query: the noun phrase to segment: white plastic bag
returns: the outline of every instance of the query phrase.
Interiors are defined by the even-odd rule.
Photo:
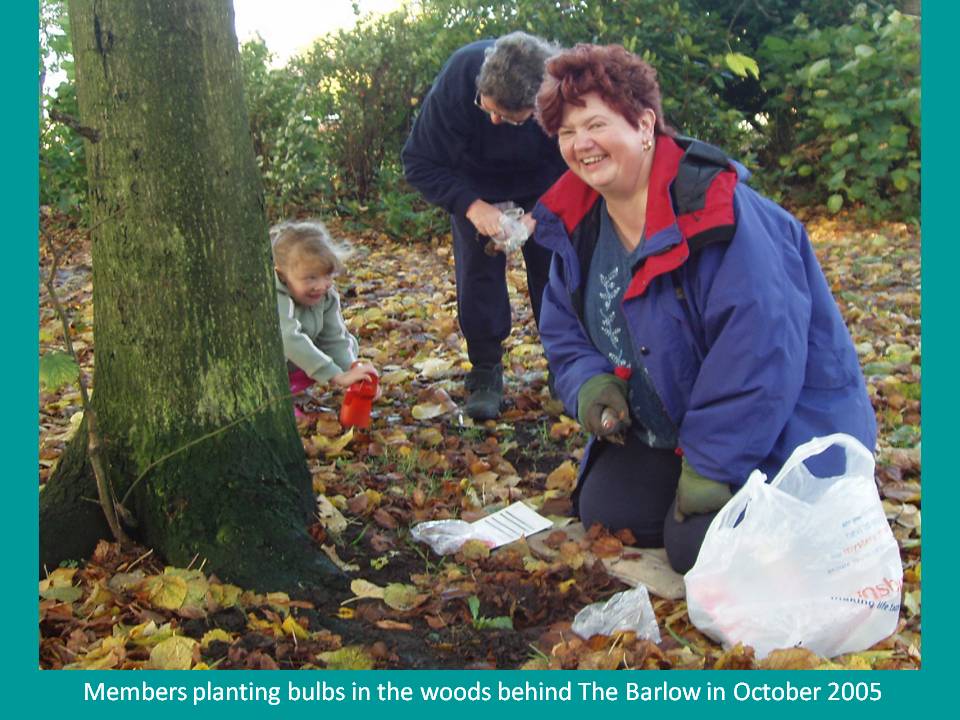
[[[496,547],[496,540],[482,529],[477,527],[476,524],[454,519],[421,522],[412,527],[410,533],[414,541],[421,542],[429,545],[433,551],[439,555],[455,554],[464,543],[470,540],[480,540],[492,547]]]
[[[902,590],[902,568],[898,545],[886,521],[874,479],[874,457],[858,440],[843,433],[815,439],[795,449],[771,484],[756,470],[744,486],[711,522],[694,567],[685,576],[688,611],[692,624],[727,648],[739,642],[753,647],[760,659],[778,648],[803,647],[825,657],[864,650],[891,634],[897,626]],[[802,462],[836,446],[845,450],[846,466],[844,474],[826,478],[815,477]]]
[[[617,593],[604,603],[594,603],[585,607],[576,614],[571,630],[582,638],[587,640],[594,635],[610,636],[617,631],[634,631],[638,638],[649,640],[655,643],[660,643],[660,635],[656,618],[646,586],[639,585],[629,590]]]

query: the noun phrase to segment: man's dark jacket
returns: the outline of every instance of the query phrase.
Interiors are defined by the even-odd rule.
[[[481,40],[462,47],[451,56],[434,82],[402,152],[406,180],[430,202],[442,207],[452,214],[462,215],[477,198],[492,203],[507,200],[519,201],[538,198],[566,169],[555,140],[548,138],[532,118],[519,127],[504,123],[495,126],[483,111],[475,106],[476,82],[487,48],[493,47],[493,40]]]

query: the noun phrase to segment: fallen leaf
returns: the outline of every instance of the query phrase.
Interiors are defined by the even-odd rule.
[[[443,434],[437,429],[432,427],[421,429],[417,434],[417,439],[424,445],[435,447],[442,444],[444,440]]]
[[[210,583],[209,596],[213,603],[219,608],[224,608],[236,606],[239,602],[242,592],[241,588],[230,584]]]
[[[435,358],[431,358],[419,363],[413,365],[419,370],[422,377],[429,380],[438,379],[447,375],[453,365],[453,361]]]
[[[152,669],[169,670],[188,670],[199,657],[199,645],[195,639],[180,636],[173,636],[159,643],[151,651],[148,667]]]
[[[376,584],[362,578],[357,578],[351,582],[351,590],[356,597],[344,602],[349,602],[353,600],[370,598],[375,599],[383,599],[384,595],[384,589]]]
[[[49,587],[45,590],[40,590],[39,596],[47,600],[54,600],[67,603],[72,603],[80,599],[83,595],[83,589],[78,586],[59,586],[57,587]]]
[[[820,657],[808,649],[803,648],[774,649],[762,660],[758,664],[758,668],[773,670],[797,670],[817,668],[823,662]]]
[[[163,575],[178,577],[185,581],[187,588],[187,592],[181,607],[192,607],[197,608],[203,606],[209,589],[209,584],[204,574],[200,570],[183,569],[172,567],[166,567]]]
[[[73,578],[77,572],[77,568],[57,568],[46,578],[39,583],[39,588],[41,593],[48,589],[56,587],[66,588],[73,586]]]
[[[351,427],[348,431],[338,438],[332,439],[322,435],[314,435],[312,441],[317,450],[324,453],[327,458],[334,457],[342,454],[353,438],[355,428]]]
[[[386,386],[397,385],[401,385],[406,383],[414,377],[413,373],[406,370],[400,369],[383,374],[380,378],[380,384]]]
[[[299,640],[310,638],[310,633],[295,619],[293,615],[288,615],[281,625],[281,629],[286,635],[297,638]]]
[[[600,558],[609,558],[619,556],[623,549],[623,545],[619,539],[608,534],[597,539],[590,545],[590,551],[596,556]]]
[[[449,411],[444,409],[444,407],[438,404],[421,404],[417,405],[414,405],[411,410],[411,414],[415,419],[422,420],[432,419],[441,415]]]
[[[81,657],[74,663],[66,665],[65,669],[74,669],[101,670],[118,668],[126,658],[126,653],[123,641],[117,638],[108,636],[104,638],[100,644]]]
[[[475,539],[471,539],[464,542],[457,551],[465,560],[479,560],[489,557],[491,551],[489,545],[481,540]]]
[[[564,462],[549,474],[546,480],[546,489],[561,490],[567,492],[571,492],[574,488],[576,483],[578,471],[570,460]]]
[[[319,521],[329,532],[335,535],[341,534],[347,527],[347,521],[343,515],[330,501],[325,495],[319,495],[317,498],[316,514]]]
[[[140,586],[146,576],[142,570],[138,570],[128,573],[115,573],[108,581],[108,587],[115,592],[124,592],[133,590]]]
[[[559,548],[559,560],[573,569],[576,570],[583,566],[585,559],[578,543],[571,541],[566,541],[561,544]]]
[[[220,628],[215,628],[205,633],[200,642],[202,648],[207,649],[212,642],[218,641],[230,644],[233,642],[233,638],[231,634]]]
[[[407,611],[417,606],[426,597],[419,594],[415,586],[398,583],[392,583],[387,585],[384,590],[383,599],[384,603],[395,610]]]
[[[355,572],[360,570],[359,565],[343,561],[338,555],[335,546],[331,545],[321,545],[321,548],[329,558],[337,567],[346,572]]]
[[[563,414],[558,422],[552,425],[549,433],[551,438],[555,440],[560,440],[568,437],[580,431],[580,426],[578,422]]]
[[[378,620],[375,624],[377,628],[388,630],[399,630],[408,631],[414,629],[411,624],[388,619]]]
[[[146,577],[142,586],[152,604],[159,608],[170,610],[177,610],[183,605],[188,593],[187,582],[181,577],[169,574]]]
[[[921,605],[920,598],[920,590],[914,590],[904,594],[903,599],[903,605],[911,617],[920,614]]]
[[[385,508],[378,508],[373,514],[373,519],[377,524],[386,529],[395,529],[399,526],[397,521]]]
[[[115,627],[114,634],[118,637],[125,637],[126,642],[142,647],[152,647],[175,635],[170,622],[157,626],[155,621],[151,620],[129,628]]]
[[[752,647],[738,643],[720,656],[715,663],[714,669],[741,670],[752,669],[756,668],[755,652]]]
[[[333,651],[319,653],[317,657],[326,664],[327,669],[336,670],[368,670],[373,669],[374,665],[373,661],[366,649],[358,645],[352,645]]]

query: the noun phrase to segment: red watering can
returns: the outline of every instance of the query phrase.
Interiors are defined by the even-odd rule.
[[[344,428],[349,427],[367,428],[370,424],[372,403],[378,389],[378,377],[369,375],[365,380],[354,383],[348,388],[345,394],[340,413],[340,423]]]

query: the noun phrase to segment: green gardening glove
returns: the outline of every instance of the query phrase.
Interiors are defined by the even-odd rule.
[[[578,421],[590,433],[600,437],[615,437],[631,424],[627,399],[627,382],[611,374],[603,373],[593,376],[581,386],[578,395]]]
[[[684,456],[676,495],[675,518],[678,522],[682,522],[688,515],[709,513],[719,509],[732,497],[729,485],[725,483],[710,480],[699,474],[688,462]]]

